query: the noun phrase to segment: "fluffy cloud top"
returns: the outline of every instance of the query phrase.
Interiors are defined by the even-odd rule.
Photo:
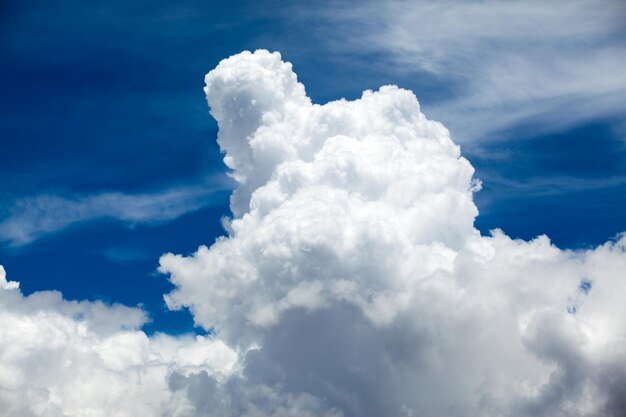
[[[65,416],[290,416],[622,416],[626,414],[626,276],[626,236],[584,252],[560,250],[543,235],[529,242],[513,240],[500,231],[482,237],[472,224],[478,212],[471,197],[481,184],[473,178],[474,171],[442,125],[425,118],[413,93],[391,86],[364,92],[359,100],[313,105],[289,65],[275,52],[238,53],[206,75],[206,92],[211,111],[219,125],[218,141],[238,186],[231,198],[233,218],[225,223],[229,235],[189,256],[164,254],[160,268],[176,286],[165,300],[171,309],[189,307],[197,323],[213,333],[210,337],[147,336],[138,329],[145,318],[139,309],[63,301],[58,294],[46,293],[23,297],[2,273],[0,280],[0,407],[6,415]]]
[[[189,307],[197,322],[240,350],[258,347],[246,355],[244,373],[249,381],[257,381],[288,394],[309,393],[332,408],[351,416],[440,415],[564,415],[609,414],[620,397],[617,391],[626,376],[624,335],[626,311],[617,294],[626,290],[624,239],[587,252],[559,251],[544,235],[530,242],[512,240],[500,231],[483,238],[472,225],[477,212],[471,196],[478,183],[472,179],[474,171],[442,125],[425,118],[413,93],[391,86],[364,92],[359,100],[312,105],[288,63],[281,62],[280,55],[259,51],[235,56],[224,61],[206,76],[207,100],[220,128],[218,139],[239,186],[232,198],[233,214],[228,236],[188,257],[164,255],[160,271],[169,273],[177,289],[166,297],[170,308]]]
[[[36,416],[90,416],[97,417],[126,416],[169,416],[190,415],[194,408],[184,396],[170,390],[168,379],[173,374],[188,375],[204,372],[218,379],[232,371],[236,363],[236,354],[221,341],[199,336],[173,337],[159,334],[150,338],[138,329],[146,320],[145,313],[138,309],[118,305],[108,306],[98,302],[77,302],[65,301],[58,292],[38,292],[24,298],[13,281],[5,285],[4,270],[0,268],[0,415],[25,417]]]

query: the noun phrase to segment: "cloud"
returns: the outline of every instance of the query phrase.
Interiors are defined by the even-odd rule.
[[[0,409],[24,416],[266,416],[622,416],[625,409],[626,306],[622,300],[626,289],[626,236],[590,250],[560,250],[544,235],[531,241],[513,240],[497,229],[484,237],[472,226],[478,213],[472,195],[480,188],[471,166],[442,124],[426,119],[413,93],[390,85],[365,93],[356,101],[340,100],[322,105],[312,104],[289,65],[276,52],[244,52],[224,60],[206,76],[207,100],[219,126],[218,141],[238,185],[231,198],[233,218],[224,222],[229,234],[189,256],[165,254],[159,266],[176,287],[165,299],[171,309],[189,307],[195,320],[211,333],[209,337],[146,335],[139,329],[146,316],[137,308],[63,300],[58,293],[38,293],[24,298],[2,273],[0,295]]]
[[[626,374],[624,334],[626,311],[616,295],[626,290],[626,237],[587,251],[562,251],[542,235],[529,242],[511,239],[499,230],[483,237],[472,225],[477,214],[472,195],[478,187],[471,164],[463,157],[444,126],[425,118],[413,93],[391,86],[364,92],[359,100],[312,105],[288,64],[277,55],[261,51],[232,56],[206,76],[207,99],[219,126],[218,140],[239,184],[231,201],[234,214],[228,236],[190,256],[167,254],[161,258],[161,272],[168,273],[177,288],[165,298],[171,308],[190,307],[196,322],[245,353],[243,373],[247,382],[271,386],[279,396],[307,394],[346,416],[463,415],[620,415],[620,383]]]
[[[317,18],[326,23],[325,39],[331,49],[338,53],[370,52],[387,57],[397,64],[388,66],[388,60],[379,60],[386,66],[385,70],[407,79],[426,74],[444,88],[454,85],[448,98],[428,103],[429,113],[444,121],[455,133],[457,140],[495,139],[501,131],[530,123],[534,132],[554,130],[593,119],[622,115],[626,99],[626,76],[621,69],[626,66],[626,29],[623,24],[626,12],[623,2],[616,0],[582,1],[462,1],[452,0],[439,2],[411,0],[398,2],[335,2],[332,8],[299,8],[300,19]]]
[[[53,195],[40,195],[16,200],[0,224],[0,241],[4,241],[13,246],[25,245],[47,234],[59,231],[73,224],[106,218],[119,220],[130,225],[149,224],[156,224],[173,220],[187,213],[212,204],[218,189],[198,186],[176,188],[149,194],[104,193],[77,197],[65,197]]]
[[[0,267],[0,288],[10,290],[19,288],[19,282],[11,281],[7,281],[6,278],[6,273],[4,268],[1,264]]]
[[[168,378],[173,373],[183,376],[202,372],[218,380],[232,372],[237,355],[222,342],[201,336],[173,337],[161,334],[149,337],[138,329],[146,320],[146,314],[139,309],[116,305],[106,305],[100,302],[76,302],[63,300],[58,292],[38,292],[25,297],[10,283],[0,287],[0,416],[140,416],[183,415],[193,408],[187,399],[170,390]],[[4,270],[0,267],[0,285],[5,281]]]

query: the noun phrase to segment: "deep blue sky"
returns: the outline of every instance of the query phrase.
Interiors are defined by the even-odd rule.
[[[17,244],[9,239],[0,242],[0,261],[12,280],[19,280],[24,293],[57,288],[68,298],[100,299],[132,305],[143,304],[154,320],[147,330],[187,331],[192,327],[188,314],[167,312],[161,298],[170,287],[165,277],[155,272],[159,257],[163,252],[190,253],[201,244],[210,244],[222,233],[220,218],[228,214],[228,194],[220,152],[215,142],[217,128],[208,111],[202,89],[204,74],[216,66],[220,60],[245,49],[277,49],[289,60],[315,102],[358,97],[362,90],[390,83],[414,90],[427,115],[464,90],[463,78],[429,72],[398,60],[382,49],[335,47],[345,24],[312,12],[300,13],[292,2],[165,1],[3,1],[0,10],[0,221],[10,219],[18,202],[46,195],[75,201],[102,194],[151,195],[178,188],[205,186],[218,190],[202,198],[202,204],[177,217],[160,221],[130,222],[96,216],[37,235],[37,239]],[[511,236],[527,239],[546,233],[559,247],[578,248],[601,244],[626,228],[626,119],[622,108],[564,123],[552,123],[550,118],[512,123],[493,132],[490,139],[465,137],[452,122],[452,138],[462,137],[462,149],[485,184],[475,198],[481,213],[476,224],[483,233],[498,226]],[[351,32],[378,30],[365,19],[352,22]],[[338,2],[319,2],[320,10],[335,7]]]

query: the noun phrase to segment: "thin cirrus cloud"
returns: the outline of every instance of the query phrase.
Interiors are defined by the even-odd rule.
[[[344,53],[365,52],[384,53],[400,64],[387,70],[403,73],[410,83],[415,74],[428,72],[442,85],[455,85],[448,97],[426,104],[429,114],[445,122],[456,134],[457,140],[497,139],[504,130],[532,122],[535,135],[538,130],[552,131],[594,119],[621,115],[626,108],[626,27],[623,23],[626,18],[626,8],[620,0],[578,1],[459,1],[455,0],[439,2],[410,1],[364,2],[357,5],[347,2],[339,2],[331,10],[301,8],[299,15],[302,19],[319,18],[329,23],[325,36],[331,49]]]
[[[238,185],[231,197],[232,219],[227,223],[228,235],[188,256],[167,254],[160,258],[160,272],[167,274],[175,289],[165,297],[169,309],[189,308],[196,323],[210,332],[210,336],[146,335],[140,328],[146,316],[137,308],[63,300],[58,293],[44,292],[24,296],[0,266],[0,409],[11,415],[38,416],[234,416],[459,416],[527,416],[622,417],[626,408],[626,306],[622,300],[626,289],[626,236],[591,249],[574,251],[557,249],[545,235],[529,241],[512,239],[499,229],[484,237],[473,226],[478,213],[473,198],[479,187],[473,169],[442,124],[426,119],[413,93],[391,85],[363,93],[361,99],[313,105],[291,68],[278,54],[261,50],[238,54],[221,62],[205,79],[208,102],[219,127],[218,141]]]
[[[130,225],[155,224],[171,221],[187,213],[215,203],[217,194],[225,189],[213,188],[209,185],[190,187],[181,187],[153,193],[129,194],[114,192],[83,196],[71,197],[52,195],[40,195],[16,200],[0,222],[0,240],[12,246],[19,246],[27,244],[45,235],[56,232],[74,224],[100,219],[114,219]]]

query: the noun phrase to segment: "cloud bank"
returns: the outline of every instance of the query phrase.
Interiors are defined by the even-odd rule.
[[[145,313],[139,309],[116,305],[110,306],[97,302],[77,302],[65,301],[58,292],[38,292],[24,298],[13,281],[6,282],[4,269],[0,268],[0,415],[25,417],[38,416],[155,416],[193,415],[188,411],[194,408],[185,397],[169,389],[168,378],[171,374],[183,375],[207,372],[215,378],[230,372],[237,357],[223,342],[202,337],[173,337],[159,334],[149,338],[139,328],[146,320]]]
[[[623,416],[626,412],[626,275],[626,236],[589,250],[572,251],[557,249],[545,235],[530,241],[513,240],[497,229],[484,237],[472,225],[478,213],[472,196],[480,187],[470,163],[462,157],[445,126],[425,118],[413,93],[390,85],[365,93],[356,101],[340,100],[322,105],[312,104],[291,68],[276,52],[240,53],[221,62],[205,79],[208,104],[219,125],[218,141],[238,186],[231,196],[232,219],[224,222],[228,235],[188,256],[165,254],[159,268],[176,287],[165,299],[170,309],[189,308],[198,324],[211,331],[208,337],[147,336],[139,329],[146,316],[137,308],[65,301],[56,293],[37,293],[25,298],[1,271],[0,286],[0,407],[7,415],[44,416],[435,416]]]

